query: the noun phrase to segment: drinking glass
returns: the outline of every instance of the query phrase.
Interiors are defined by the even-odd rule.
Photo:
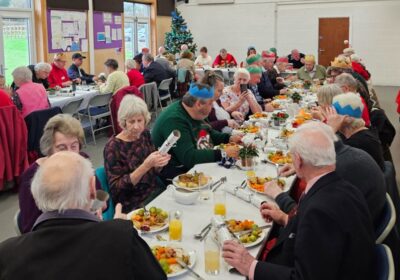
[[[204,242],[205,266],[205,271],[207,274],[214,275],[218,275],[220,270],[220,251],[218,243],[215,240],[212,236],[213,235],[209,235]]]
[[[219,215],[225,217],[226,217],[226,194],[225,190],[221,190],[223,189],[219,190],[216,190],[214,193],[214,213],[215,215]]]
[[[169,214],[169,240],[172,241],[181,241],[182,239],[182,212],[180,211],[174,210],[176,211],[171,211]]]

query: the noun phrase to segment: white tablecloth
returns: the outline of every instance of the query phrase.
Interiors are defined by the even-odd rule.
[[[225,266],[225,263],[221,257],[221,267],[219,276],[210,276],[205,273],[204,256],[204,243],[198,240],[194,239],[194,234],[200,232],[202,228],[208,224],[213,214],[213,199],[205,200],[199,200],[193,205],[186,205],[178,204],[174,199],[172,195],[172,190],[168,189],[148,205],[147,210],[152,206],[159,207],[167,211],[175,210],[179,210],[183,212],[183,238],[181,242],[182,246],[196,251],[197,261],[193,269],[206,279],[245,279],[240,275],[228,272]],[[203,172],[207,175],[213,176],[213,180],[217,180],[223,176],[227,176],[227,183],[223,185],[227,188],[232,188],[239,185],[242,181],[246,179],[246,171],[240,170],[236,168],[227,169],[218,165],[217,163],[197,164],[191,171]],[[226,195],[227,218],[242,219],[250,219],[261,225],[265,224],[260,215],[258,208],[228,193]],[[260,163],[255,167],[255,171],[258,176],[276,176],[276,170],[274,165]],[[145,234],[141,237],[149,244],[157,244],[157,240],[154,235],[149,234]],[[255,258],[260,248],[261,244],[250,249],[250,252]],[[293,184],[294,176],[286,179],[286,188],[288,188]],[[277,136],[279,132],[271,129],[269,133],[269,137],[273,138]],[[187,274],[173,279],[195,279]],[[164,238],[168,240],[168,231],[160,233]],[[256,194],[266,200],[273,202],[270,198],[260,194]]]
[[[94,89],[89,89],[91,90],[78,90],[76,91],[74,96],[70,96],[66,97],[62,96],[49,96],[49,101],[51,105],[51,107],[55,107],[57,106],[61,108],[66,104],[72,101],[79,100],[77,99],[83,98],[83,101],[79,109],[86,109],[87,106],[90,98],[97,94],[99,94],[99,91]]]

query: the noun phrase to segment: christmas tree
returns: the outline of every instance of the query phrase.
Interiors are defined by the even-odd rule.
[[[171,27],[171,31],[165,34],[165,47],[168,52],[172,54],[180,53],[180,46],[187,43],[189,50],[194,54],[198,46],[195,44],[193,44],[193,38],[192,33],[188,30],[187,25],[180,12],[177,9],[171,13],[172,19]]]

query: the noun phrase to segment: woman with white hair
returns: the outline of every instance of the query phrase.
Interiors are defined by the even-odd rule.
[[[45,109],[50,107],[48,100],[46,91],[42,84],[34,83],[32,81],[32,73],[29,68],[23,66],[15,69],[12,73],[13,79],[15,84],[18,88],[15,93],[14,98],[17,107],[21,112],[24,118],[34,111]]]
[[[47,88],[48,90],[49,86],[48,77],[52,68],[50,64],[45,62],[40,62],[35,65],[31,65],[27,66],[30,70],[32,73],[32,82],[40,84],[42,84],[46,90]],[[11,87],[14,91],[18,89],[18,87],[14,84],[16,83],[12,83]]]
[[[130,86],[134,86],[138,88],[145,83],[143,75],[140,73],[139,68],[140,70],[140,66],[135,60],[131,59],[127,59],[125,64],[126,68],[126,73],[129,79]]]
[[[224,88],[223,92],[220,98],[222,105],[227,112],[231,113],[237,111],[246,116],[251,112],[252,114],[263,111],[262,110],[255,97],[252,93],[247,87],[250,79],[250,74],[248,70],[244,68],[238,68],[234,75],[234,84],[230,86]],[[243,90],[244,85],[247,90]]]
[[[344,137],[343,142],[348,145],[363,150],[372,156],[383,171],[384,167],[384,162],[383,153],[378,135],[375,131],[366,127],[363,119],[362,118],[363,104],[360,98],[357,94],[349,92],[349,93],[337,95],[333,99],[333,108],[326,108],[325,113],[327,124],[331,126],[335,132],[340,132]]]
[[[118,111],[118,122],[123,131],[114,137],[110,138],[104,149],[104,164],[110,188],[111,196],[115,204],[121,203],[123,207],[123,211],[130,211],[142,207],[163,190],[157,185],[157,176],[163,167],[170,161],[170,154],[162,154],[157,151],[151,140],[150,131],[146,128],[151,118],[145,102],[136,96],[128,95],[123,98]]]

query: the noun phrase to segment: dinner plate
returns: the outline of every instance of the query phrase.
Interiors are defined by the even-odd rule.
[[[155,228],[150,227],[150,231],[143,231],[139,229],[133,224],[134,228],[140,233],[156,233],[164,230],[168,228],[169,227],[168,222],[168,218],[165,219],[165,224],[163,226]],[[134,210],[127,214],[127,218],[128,220],[132,220],[132,216],[136,214],[138,211],[142,209],[143,208],[141,208]]]
[[[249,190],[263,195],[267,195],[264,192],[256,190],[257,189],[252,188],[249,181],[247,179],[247,185],[246,185]],[[283,178],[279,178],[284,181],[285,181],[285,184],[282,189],[284,192],[286,187],[287,185],[287,184],[286,180]]]
[[[208,176],[208,183],[204,185],[197,187],[194,188],[186,187],[179,185],[179,175],[172,180],[173,185],[179,188],[184,189],[190,191],[196,191],[204,189],[210,186],[211,183],[212,185],[212,177]]]
[[[186,246],[180,246],[181,244],[172,243],[164,242],[157,242],[159,243],[150,244],[149,247],[152,248],[155,246],[166,246],[174,248],[182,248],[184,251],[189,257],[190,262],[189,267],[189,268],[193,268],[196,263],[197,258],[196,253],[196,251],[191,249]],[[167,275],[168,279],[174,278],[178,276],[182,275],[188,272],[188,269],[184,268],[182,268],[182,270]]]
[[[263,241],[266,236],[266,234],[265,229],[263,229],[260,234],[259,238],[257,239],[256,240],[256,241],[248,243],[240,243],[246,248],[248,248],[253,247],[259,245]],[[239,237],[240,239],[240,236]]]

